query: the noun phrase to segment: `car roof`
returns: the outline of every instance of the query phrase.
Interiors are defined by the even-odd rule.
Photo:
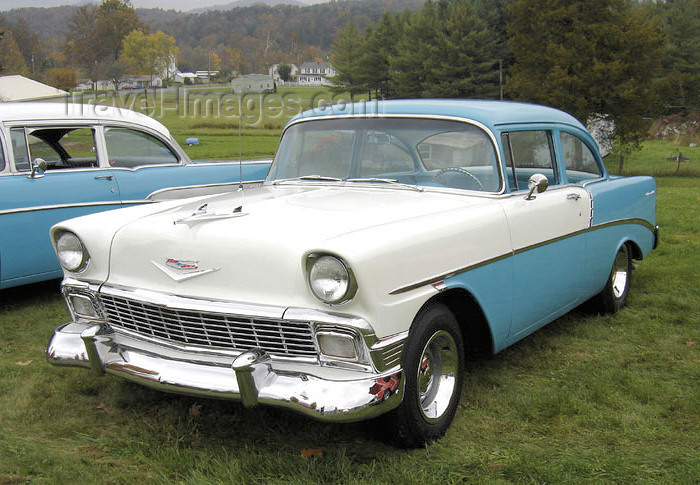
[[[58,102],[9,102],[0,104],[0,122],[31,121],[51,121],[55,120],[64,121],[122,121],[143,126],[154,130],[170,138],[169,130],[161,123],[141,113],[124,108],[90,104]]]
[[[426,115],[464,118],[475,121],[492,128],[501,125],[509,125],[527,123],[560,123],[586,130],[584,126],[575,118],[567,113],[551,107],[526,103],[509,101],[453,99],[414,99],[404,100],[373,101],[341,104],[308,110],[296,117],[292,121],[304,118],[336,116],[349,116],[416,115]]]

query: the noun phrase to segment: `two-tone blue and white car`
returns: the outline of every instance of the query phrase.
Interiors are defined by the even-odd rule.
[[[542,106],[506,102],[453,100],[404,100],[342,106],[307,112],[288,123],[265,183],[259,188],[161,203],[65,221],[53,227],[51,236],[65,273],[63,289],[73,320],[56,329],[46,353],[53,364],[82,366],[166,391],[283,407],[326,421],[350,421],[382,416],[390,435],[402,446],[419,446],[441,437],[453,419],[461,395],[465,353],[480,350],[498,352],[591,298],[603,312],[613,312],[625,305],[630,288],[632,261],[644,259],[657,244],[655,181],[649,177],[614,178],[607,173],[596,144],[582,124],[566,113]]]
[[[238,163],[193,163],[161,123],[144,115],[129,110],[103,106],[62,103],[0,103],[0,289],[60,277],[62,272],[48,236],[49,228],[61,220],[86,214],[147,202],[147,195],[166,187],[238,181],[241,174],[246,181],[263,180],[269,168],[269,162],[243,164],[239,170]]]

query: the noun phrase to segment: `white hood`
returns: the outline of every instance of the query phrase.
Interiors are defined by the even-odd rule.
[[[129,223],[117,231],[112,243],[109,283],[196,297],[285,306],[317,304],[307,289],[303,261],[310,252],[327,251],[343,257],[353,268],[391,251],[396,238],[409,242],[424,235],[430,224],[438,222],[448,214],[471,205],[480,205],[483,199],[392,188],[374,188],[326,186],[288,186],[263,187],[240,193],[221,195],[190,201]],[[178,280],[178,275],[188,274],[191,270],[177,270],[174,265],[197,265],[198,275]],[[206,207],[200,210],[200,219],[191,216],[206,203]],[[239,206],[240,214],[232,215]]]

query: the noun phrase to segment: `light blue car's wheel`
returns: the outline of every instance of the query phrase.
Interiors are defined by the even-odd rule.
[[[452,422],[459,402],[462,387],[464,350],[460,328],[452,312],[443,304],[433,304],[421,310],[412,324],[402,361],[406,384],[402,404],[383,419],[390,437],[395,444],[406,447],[420,447],[441,437]]]
[[[628,244],[623,244],[616,254],[608,280],[604,289],[596,298],[596,302],[598,310],[603,313],[615,313],[626,305],[630,289],[631,281],[632,263],[631,256]]]

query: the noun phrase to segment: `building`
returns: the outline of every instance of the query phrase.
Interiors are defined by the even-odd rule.
[[[250,74],[234,78],[231,82],[233,94],[246,94],[269,93],[275,92],[276,88],[275,83],[269,75],[259,74]]]
[[[12,75],[8,76],[0,76],[0,102],[4,102],[34,100],[55,97],[64,96],[68,94],[67,92],[39,82],[33,80],[20,75]]]
[[[335,71],[330,63],[326,62],[306,62],[301,65],[300,73],[297,77],[298,85],[317,86],[326,86],[334,84],[328,79],[335,76]]]

